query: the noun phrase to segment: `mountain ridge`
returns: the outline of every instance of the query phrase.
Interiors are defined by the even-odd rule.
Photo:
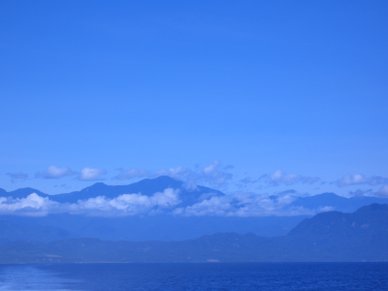
[[[334,210],[345,212],[351,212],[363,206],[375,203],[388,203],[388,197],[358,196],[348,198],[340,196],[334,193],[324,193],[308,196],[300,196],[294,191],[285,191],[264,197],[258,194],[250,194],[246,196],[238,194],[226,194],[216,189],[198,185],[192,185],[168,176],[161,176],[154,178],[144,179],[134,183],[119,185],[109,185],[101,182],[95,183],[78,191],[50,195],[33,188],[23,188],[10,191],[0,191],[0,197],[9,198],[1,202],[0,215],[12,214],[17,215],[52,215],[58,213],[80,214],[93,216],[144,215],[164,214],[186,216],[261,216],[301,216],[312,215],[323,211]]]
[[[304,262],[339,262],[388,261],[388,205],[373,204],[364,207],[353,213],[330,212],[317,215],[300,223],[294,230],[299,228],[305,224],[310,224],[310,229],[316,229],[312,234],[299,231],[296,236],[292,231],[288,235],[271,238],[265,238],[252,234],[221,233],[203,236],[196,239],[179,241],[144,241],[140,242],[128,241],[110,241],[91,238],[67,239],[43,243],[27,241],[6,242],[0,240],[0,263],[85,263],[120,262],[124,263],[133,262],[149,263],[176,262]],[[352,228],[352,219],[357,218],[361,226],[368,222],[373,232],[363,232],[363,227],[355,228],[353,235],[343,234],[343,216],[352,218],[344,224]],[[382,220],[386,222],[382,228],[378,225]],[[336,241],[331,239],[337,237]]]
[[[216,196],[222,196],[226,194],[221,191],[204,186],[198,185],[191,187],[186,186],[185,182],[168,176],[159,176],[155,178],[148,178],[129,184],[111,185],[101,182],[97,182],[80,190],[65,193],[49,194],[34,188],[29,187],[21,188],[10,191],[0,188],[0,195],[4,197],[6,196],[14,198],[25,198],[30,194],[35,193],[40,196],[49,198],[57,201],[74,202],[81,199],[87,199],[99,196],[105,196],[109,198],[124,194],[140,194],[149,196],[162,191],[168,188],[183,188],[190,192],[207,192],[216,194]],[[365,204],[378,203],[388,201],[388,197],[368,196],[364,196],[344,197],[332,192],[326,192],[302,197],[297,197],[293,203],[294,206],[310,207],[315,208],[321,206],[330,206],[331,203],[340,206],[340,211],[354,211],[354,205],[357,205],[356,209],[363,206],[357,204]],[[343,206],[351,201],[352,207]],[[275,199],[277,195],[270,195],[269,198]]]

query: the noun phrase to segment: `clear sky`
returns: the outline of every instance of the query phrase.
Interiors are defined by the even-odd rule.
[[[351,189],[366,191],[370,188],[388,196],[388,1],[110,1],[4,1],[0,2],[0,187],[9,190],[29,185],[51,193],[86,187],[99,178],[108,183],[127,183],[131,179],[163,173],[180,173],[212,184],[211,180],[228,181],[229,187],[254,191],[267,191],[266,187],[299,188],[310,192],[336,189],[345,194]]]

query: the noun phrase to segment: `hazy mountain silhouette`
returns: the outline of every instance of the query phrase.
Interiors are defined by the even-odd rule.
[[[271,238],[265,238],[250,234],[241,235],[233,233],[214,234],[191,240],[166,242],[156,241],[135,242],[127,241],[109,241],[87,238],[61,240],[45,243],[34,242],[26,240],[20,241],[0,241],[0,263],[30,262],[143,262],[236,262],[293,261],[388,261],[388,205],[373,204],[364,207],[353,213],[330,212],[319,214],[302,222],[297,226],[286,236]]]
[[[167,176],[162,176],[152,179],[145,179],[135,183],[127,185],[109,185],[102,183],[96,183],[80,191],[50,196],[50,199],[60,202],[67,202],[69,203],[96,197],[99,196],[104,196],[108,198],[114,198],[120,195],[127,194],[140,194],[150,196],[156,193],[161,192],[168,188],[179,190],[180,196],[182,200],[182,205],[189,205],[211,196],[220,196],[225,195],[220,191],[202,186],[189,187],[183,182]]]
[[[24,239],[47,242],[60,239],[88,237],[105,240],[129,240],[133,241],[156,240],[166,241],[192,239],[202,236],[222,232],[233,232],[241,234],[251,232],[266,237],[284,235],[307,216],[275,217],[233,217],[211,216],[177,216],[169,215],[135,216],[105,217],[63,214],[53,214],[46,216],[35,217],[23,216],[0,216],[0,240],[6,240],[10,241]]]
[[[249,232],[263,236],[283,236],[300,222],[308,216],[304,215],[286,216],[255,216],[249,217],[201,215],[197,216],[174,215],[167,209],[155,215],[144,214],[140,215],[109,217],[104,216],[100,217],[81,214],[53,213],[43,216],[0,215],[0,240],[16,240],[23,239],[23,235],[32,241],[51,241],[61,239],[88,237],[105,240],[129,240],[133,241],[150,240],[179,240],[192,239],[204,235],[222,232],[233,232],[241,234]],[[187,185],[183,182],[167,176],[163,176],[151,179],[146,179],[127,185],[109,185],[102,183],[96,183],[79,191],[54,195],[49,195],[32,188],[23,188],[8,192],[0,188],[0,196],[20,199],[34,193],[42,197],[61,203],[76,203],[77,201],[102,196],[112,199],[124,194],[139,194],[150,196],[158,192],[162,192],[167,188],[173,188],[179,192],[180,202],[179,207],[186,207],[205,200],[211,197],[222,197],[226,195],[218,190],[202,186]],[[332,209],[340,211],[351,212],[362,206],[373,203],[388,203],[388,198],[370,197],[361,197],[345,198],[332,193],[324,193],[318,195],[306,197],[299,197],[289,204],[284,206],[283,213],[300,208],[312,213],[318,212],[324,209]],[[276,195],[269,197],[276,200]]]
[[[374,204],[367,206],[365,206],[353,213],[342,213],[336,211],[321,213],[311,218],[305,220],[292,230],[289,235],[296,236],[310,236],[315,238],[320,237],[327,237],[331,239],[337,239],[343,237],[349,237],[355,235],[372,235],[377,234],[379,235],[385,232],[385,236],[384,237],[388,235],[388,204]]]
[[[144,179],[138,182],[126,185],[109,185],[100,182],[94,184],[79,191],[75,191],[68,193],[62,193],[54,195],[49,195],[37,189],[31,188],[23,188],[8,192],[0,188],[0,196],[15,198],[24,198],[33,192],[40,196],[48,198],[54,201],[65,203],[73,203],[79,200],[84,200],[101,196],[112,198],[125,194],[140,194],[150,196],[158,192],[162,192],[168,188],[179,190],[181,200],[181,206],[187,206],[208,198],[215,196],[224,196],[225,194],[219,190],[199,185],[187,185],[182,181],[166,176],[162,176],[150,179]],[[293,202],[286,206],[289,208],[302,207],[306,209],[319,210],[324,208],[347,212],[354,211],[360,207],[374,203],[388,203],[388,198],[365,196],[359,196],[348,198],[343,197],[333,193],[324,193],[312,196],[297,197]]]
[[[292,204],[292,206],[301,207],[308,209],[319,209],[324,207],[329,208],[340,211],[349,212],[354,211],[359,208],[363,206],[375,203],[388,203],[388,199],[387,198],[367,196],[358,196],[347,198],[339,196],[334,193],[323,193],[317,195],[297,198]]]
[[[26,188],[22,188],[11,191],[8,192],[3,189],[0,188],[0,196],[6,197],[19,198],[24,198],[33,193],[35,193],[42,197],[51,197],[50,195],[43,193],[43,192],[33,188],[27,187]]]

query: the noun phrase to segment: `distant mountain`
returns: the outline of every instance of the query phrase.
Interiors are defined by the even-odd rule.
[[[135,242],[127,241],[108,241],[86,238],[61,240],[44,243],[28,241],[0,241],[0,263],[95,262],[254,262],[317,261],[388,261],[388,205],[373,204],[364,207],[353,213],[349,214],[337,212],[330,212],[319,214],[302,222],[287,235],[282,237],[264,238],[251,234],[242,235],[231,233],[214,234],[191,240],[166,242],[156,241]]]
[[[284,235],[307,216],[275,217],[234,217],[212,216],[193,216],[153,215],[106,217],[63,214],[52,214],[38,217],[9,215],[0,216],[0,241],[28,240],[33,241],[47,242],[71,238],[76,239],[86,237],[104,240],[129,240],[133,241],[156,240],[164,241],[193,239],[205,235],[223,232],[233,232],[240,234],[249,232],[268,237]]]
[[[151,196],[158,192],[162,192],[168,188],[171,188],[178,191],[181,202],[177,206],[182,207],[186,207],[213,197],[221,197],[226,195],[221,191],[200,185],[192,186],[187,185],[182,181],[166,176],[149,179],[144,179],[138,182],[126,185],[108,185],[100,182],[94,184],[79,191],[54,195],[49,195],[33,188],[23,188],[8,192],[0,188],[0,196],[5,197],[20,198],[24,198],[33,193],[57,202],[64,203],[74,203],[78,201],[103,196],[109,199],[115,198],[124,194],[138,194]],[[383,204],[388,202],[388,198],[363,196],[359,196],[347,198],[331,193],[323,193],[318,195],[303,197],[294,197],[294,201],[283,206],[284,211],[296,209],[304,209],[306,214],[308,212],[315,213],[330,210],[334,210],[346,212],[351,212],[363,206],[375,203]],[[275,201],[281,196],[274,195],[269,198]],[[297,195],[292,193],[290,195]]]
[[[188,186],[183,182],[167,176],[162,176],[151,179],[146,179],[127,185],[109,185],[102,183],[96,183],[79,191],[54,195],[48,195],[37,189],[29,188],[24,188],[8,192],[0,188],[0,197],[25,198],[32,193],[59,203],[74,203],[78,201],[102,196],[112,199],[124,194],[139,194],[151,196],[158,192],[162,192],[167,188],[174,188],[179,194],[179,204],[160,209],[156,212],[146,211],[128,215],[121,213],[115,217],[115,210],[105,213],[68,211],[67,205],[60,209],[54,203],[46,212],[44,207],[35,212],[33,207],[38,207],[42,201],[37,201],[36,195],[25,202],[10,201],[19,207],[27,205],[24,211],[12,213],[12,206],[7,208],[8,204],[3,204],[4,214],[0,215],[0,240],[17,240],[27,238],[32,241],[50,241],[62,239],[89,237],[104,240],[129,240],[133,241],[150,240],[180,240],[191,239],[204,235],[222,232],[234,232],[240,234],[248,232],[267,237],[284,235],[309,215],[331,209],[344,212],[351,212],[363,206],[374,203],[388,203],[388,198],[370,197],[361,197],[345,198],[332,193],[327,193],[306,197],[296,197],[287,204],[282,205],[278,210],[275,206],[275,214],[264,216],[246,216],[220,215],[211,213],[196,215],[176,214],[175,209],[193,209],[197,206],[203,204],[211,210],[215,203],[230,203],[231,207],[245,207],[244,201],[234,200],[228,200],[228,196],[218,190],[202,186]],[[275,205],[282,195],[298,195],[291,190],[281,194],[268,197]],[[226,198],[209,202],[205,200],[213,197]],[[294,214],[289,217],[288,213]]]
[[[337,195],[333,193],[323,193],[318,195],[297,198],[291,205],[293,207],[302,207],[308,209],[321,209],[325,208],[340,211],[346,212],[350,212],[354,211],[363,206],[375,203],[382,203],[380,204],[388,203],[388,198],[377,197],[365,196],[357,196],[349,198],[342,197]]]
[[[177,180],[167,176],[162,176],[152,179],[145,179],[135,183],[127,185],[107,185],[103,183],[97,183],[80,191],[50,196],[50,199],[60,202],[67,202],[69,203],[96,197],[99,196],[104,196],[108,198],[114,198],[120,195],[127,194],[140,194],[148,196],[152,195],[158,192],[162,192],[168,188],[179,190],[182,201],[181,206],[190,205],[207,198],[214,196],[223,196],[224,194],[220,191],[202,186],[190,187],[186,186],[184,182]]]
[[[24,198],[33,193],[35,193],[42,197],[50,197],[50,195],[44,193],[36,189],[27,187],[28,188],[22,188],[12,191],[8,192],[3,189],[0,188],[0,196],[6,197],[19,198]]]
[[[343,213],[335,211],[323,213],[317,215],[302,222],[289,233],[289,236],[298,236],[306,238],[308,237],[314,240],[330,240],[335,241],[362,236],[377,236],[388,239],[388,204],[373,204],[368,206],[365,206],[353,213]]]
[[[118,196],[124,194],[140,193],[144,195],[151,195],[157,192],[161,192],[167,188],[172,188],[177,189],[183,187],[183,182],[174,179],[167,176],[162,176],[152,179],[145,179],[135,183],[127,185],[108,185],[100,182],[92,185],[79,191],[76,191],[53,196],[53,200],[54,199],[58,201],[74,202],[81,199],[87,199],[92,198],[98,196],[103,196],[113,198]]]
[[[349,201],[349,200],[350,199],[339,196],[334,193],[323,193],[317,195],[297,198],[297,200],[292,203],[293,206],[297,206],[302,207],[309,209],[313,209],[321,207],[332,207],[336,209],[339,208],[344,208],[348,207]]]
[[[279,217],[230,217],[206,215],[202,216],[173,215],[168,209],[155,215],[144,214],[140,215],[118,216],[91,216],[83,214],[78,215],[66,213],[52,213],[48,215],[31,216],[13,215],[0,215],[0,240],[8,240],[21,239],[23,235],[31,241],[50,241],[60,239],[88,237],[106,240],[175,240],[192,239],[203,235],[221,232],[235,232],[240,233],[251,232],[265,236],[283,235],[307,216]],[[99,196],[104,196],[112,199],[123,194],[131,194],[135,193],[150,196],[158,192],[162,192],[167,188],[178,189],[181,202],[177,207],[186,207],[213,197],[221,197],[225,195],[220,191],[202,186],[187,187],[184,182],[165,176],[152,179],[145,179],[129,185],[107,185],[103,183],[96,183],[80,191],[55,195],[48,195],[32,188],[25,188],[10,192],[5,192],[4,196],[16,198],[24,198],[33,193],[61,203],[71,203]]]
[[[67,239],[72,237],[68,231],[67,227],[63,227],[59,224],[54,225],[51,223],[49,223],[51,217],[35,217],[13,216],[0,216],[0,241],[4,242],[7,241],[50,241],[63,239]]]
[[[294,246],[294,250],[300,250],[306,257],[329,260],[357,260],[361,261],[366,260],[388,260],[388,204],[373,204],[361,208],[353,213],[343,213],[335,211],[319,214],[302,222],[291,231],[287,237],[288,246]]]

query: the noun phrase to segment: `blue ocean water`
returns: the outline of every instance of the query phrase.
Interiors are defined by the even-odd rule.
[[[260,263],[256,264],[68,264],[46,265],[0,265],[0,290],[388,290],[388,263]]]

